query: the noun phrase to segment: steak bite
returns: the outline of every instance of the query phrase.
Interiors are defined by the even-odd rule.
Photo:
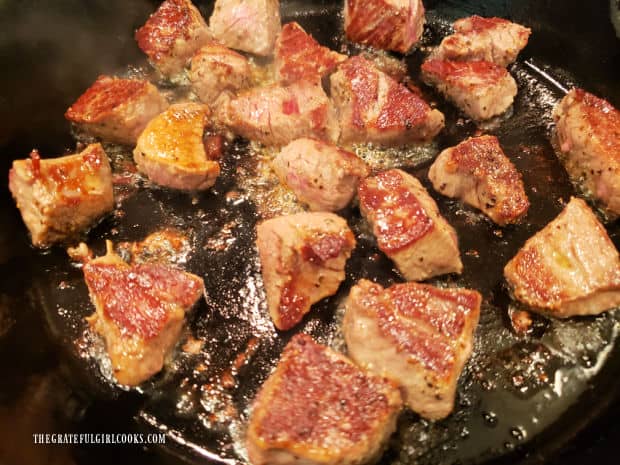
[[[346,37],[351,41],[381,49],[406,53],[416,44],[422,35],[425,18],[425,12],[422,0],[345,0],[344,15]]]
[[[419,96],[413,93],[404,86],[376,68],[372,63],[360,56],[355,56],[340,65],[337,72],[331,75],[331,96],[338,114],[341,127],[340,143],[353,143],[368,142],[391,146],[431,140],[444,127],[444,117],[442,113],[433,109]]]
[[[511,106],[517,93],[517,84],[507,70],[493,63],[482,61],[462,62],[437,60],[433,59],[422,64],[422,78],[426,84],[436,87],[446,98],[450,100],[465,114],[475,120],[484,120],[503,113]]]
[[[276,41],[274,62],[277,81],[285,85],[304,79],[311,81],[319,80],[334,69],[338,64],[347,59],[346,55],[341,54],[321,45],[296,22],[291,22],[284,25]]]
[[[129,145],[133,145],[142,131],[150,120],[168,107],[168,103],[155,86],[146,80],[134,79],[124,79],[101,75],[76,101],[65,113],[65,118],[74,123],[82,130],[106,141]]]
[[[249,62],[245,57],[230,49],[215,42],[210,42],[198,50],[192,59],[189,74],[191,84],[194,91],[201,101],[211,106],[213,105],[222,92],[235,92],[249,86],[251,82],[251,70]]]
[[[84,277],[96,312],[88,318],[89,325],[104,338],[115,379],[121,384],[132,386],[140,384],[162,369],[165,358],[176,344],[183,326],[185,313],[193,306],[204,292],[203,280],[197,276],[167,265],[155,263],[149,264],[129,265],[114,253],[111,243],[107,242],[108,251],[106,255],[90,261],[83,266]]]
[[[617,251],[607,234],[604,228],[584,201],[576,198],[571,199],[559,216],[528,240],[515,256],[504,268],[504,275],[513,292],[514,297],[534,310],[554,317],[563,318],[579,315],[593,315],[612,309],[620,305],[620,259]]]
[[[302,137],[312,137],[324,140],[337,140],[339,130],[335,114],[328,98],[318,82],[299,81],[285,87],[274,85],[250,89],[239,93],[236,98],[229,99],[217,108],[216,120],[242,137],[268,145],[280,146]]]
[[[396,421],[402,406],[402,400],[398,388],[391,382],[383,378],[366,374],[340,353],[317,343],[309,335],[299,334],[294,336],[285,348],[276,368],[265,382],[255,399],[247,433],[247,446],[250,463],[254,465],[319,465],[357,465],[378,459],[383,447],[396,428]]]
[[[205,22],[199,11],[190,0],[165,0],[156,11],[152,14],[144,25],[136,31],[135,38],[140,48],[148,57],[150,62],[165,76],[172,79],[177,79],[182,73],[187,63],[196,51],[210,40],[211,35]]]
[[[488,61],[504,68],[515,61],[520,51],[527,45],[531,30],[523,26],[501,18],[484,18],[477,15],[457,20],[454,24],[455,33],[443,39],[440,45],[433,54],[435,58],[444,60],[465,61]]]
[[[357,191],[359,181],[369,175],[369,169],[364,162],[353,153],[339,148],[332,144],[313,139],[303,138],[294,141],[284,147],[272,162],[272,166],[281,183],[289,187],[295,194],[299,200],[308,205],[311,210],[318,211],[337,211],[347,206]]]
[[[114,208],[113,186],[111,169],[107,156],[100,144],[91,144],[78,154],[49,159],[41,159],[37,151],[33,150],[29,159],[15,160],[9,173],[9,187],[23,220],[30,232],[33,245],[40,247],[45,247],[73,236],[87,228]]]
[[[394,261],[400,271],[407,280],[420,281],[438,275],[449,273],[461,273],[463,267],[460,257],[456,232],[440,214],[436,204],[416,178],[399,169],[392,169],[361,181],[358,191],[361,212],[372,227],[379,249]]]
[[[216,0],[213,13],[210,19],[209,25],[214,37],[220,42],[228,47],[261,56],[269,56],[273,54],[276,38],[281,29],[280,10],[279,0]]]
[[[593,196],[612,217],[620,215],[620,112],[608,102],[580,89],[572,89],[560,102],[553,111],[556,124],[556,131],[561,159],[573,182],[577,184],[589,195]]]
[[[345,264],[356,244],[354,236],[344,219],[334,214],[317,212],[282,216],[264,221],[257,226],[257,245],[269,311],[275,326],[281,330],[288,330],[297,324],[310,309],[311,305],[326,297],[334,294],[345,277]]]
[[[456,146],[442,151],[429,170],[428,176],[436,190],[446,196],[458,199],[481,210],[500,226],[516,223],[527,213],[529,203],[520,174],[503,151],[496,137],[486,135],[467,139]]]
[[[204,190],[212,186],[220,172],[219,163],[207,149],[209,145],[204,143],[203,138],[204,131],[210,112],[206,106],[190,102],[174,104],[166,111],[152,120],[140,136],[134,151],[134,159],[140,172],[145,173],[152,182],[163,186],[183,190]]]
[[[463,368],[472,351],[474,333],[480,314],[481,295],[476,291],[454,288],[442,288],[416,283],[396,284],[386,289],[367,280],[362,280],[353,287],[347,300],[343,328],[349,356],[360,366],[379,376],[384,376],[402,386],[404,403],[425,418],[436,420],[448,416],[453,409],[458,379]]]

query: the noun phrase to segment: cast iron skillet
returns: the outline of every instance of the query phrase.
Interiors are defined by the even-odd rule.
[[[192,197],[140,184],[137,189],[116,188],[125,197],[119,212],[90,232],[86,240],[100,254],[106,238],[116,242],[138,240],[164,226],[179,228],[191,238],[193,248],[184,266],[205,278],[208,298],[190,315],[187,334],[203,342],[203,351],[193,355],[180,351],[164,371],[137,391],[123,391],[110,382],[97,340],[84,335],[84,317],[92,312],[79,269],[71,265],[61,247],[43,253],[33,250],[4,181],[2,185],[0,247],[0,356],[5,369],[0,396],[0,463],[41,463],[51,455],[60,463],[161,462],[164,452],[192,463],[232,462],[244,456],[239,445],[248,404],[276,361],[282,347],[294,332],[304,330],[323,342],[342,348],[338,327],[342,301],[354,281],[365,276],[387,285],[401,280],[389,261],[379,254],[355,207],[343,211],[360,242],[347,267],[347,279],[337,295],[319,304],[295,331],[276,334],[266,315],[254,245],[254,225],[264,211],[247,181],[257,155],[248,145],[239,140],[227,148],[222,175],[213,191]],[[437,279],[481,290],[485,298],[475,353],[462,378],[454,415],[434,425],[406,412],[381,463],[546,463],[553,460],[580,464],[588,457],[602,459],[597,447],[611,449],[620,433],[609,426],[618,406],[620,350],[614,343],[618,326],[616,314],[553,323],[537,317],[532,335],[522,337],[512,333],[506,314],[511,303],[501,282],[501,268],[527,238],[558,214],[573,190],[549,143],[551,128],[550,109],[567,87],[577,84],[620,105],[620,86],[618,82],[619,47],[604,2],[584,9],[582,2],[498,1],[494,2],[426,1],[429,22],[422,45],[436,45],[454,18],[474,13],[502,16],[532,27],[531,43],[511,70],[520,86],[512,117],[487,124],[484,131],[497,135],[506,151],[523,174],[532,206],[524,225],[499,230],[475,212],[430,192],[459,234],[465,269],[463,276]],[[158,3],[106,1],[84,3],[68,0],[51,2],[0,3],[2,75],[0,109],[1,172],[7,172],[11,159],[24,157],[33,146],[49,157],[76,147],[62,112],[101,73],[126,72],[128,65],[146,65],[131,36]],[[122,432],[133,430],[166,432],[168,444],[154,452],[143,453],[139,447],[58,447],[47,449],[31,444],[34,431]],[[447,128],[430,148],[410,151],[407,157],[381,154],[388,163],[403,166],[428,184],[425,176],[433,154],[477,131],[446,102],[426,88],[427,95],[447,116]],[[338,5],[329,1],[283,2],[284,21],[294,18],[325,45],[352,50],[342,39]],[[406,58],[410,73],[415,81],[423,50]],[[616,223],[607,228],[617,246],[620,232]],[[124,153],[109,147],[117,161]],[[206,17],[211,5],[200,5]],[[237,197],[224,195],[235,190]]]

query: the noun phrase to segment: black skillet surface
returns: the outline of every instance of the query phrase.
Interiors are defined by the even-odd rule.
[[[255,221],[265,212],[246,182],[238,182],[255,165],[250,147],[240,142],[229,147],[222,176],[213,191],[192,197],[146,186],[116,190],[126,197],[117,213],[89,233],[88,242],[100,253],[107,237],[115,242],[138,240],[166,225],[180,229],[189,235],[193,248],[183,266],[204,277],[209,297],[191,314],[188,333],[205,344],[197,356],[180,352],[166,370],[136,392],[127,392],[111,385],[97,342],[85,335],[83,317],[92,312],[79,270],[71,265],[60,247],[43,254],[30,249],[25,231],[3,183],[0,242],[0,356],[6,368],[0,392],[0,463],[43,463],[48,454],[59,463],[103,463],[107,460],[155,463],[161,459],[134,447],[101,448],[87,447],[45,449],[33,445],[30,433],[49,431],[91,432],[166,431],[166,451],[196,463],[210,459],[228,462],[244,454],[239,444],[248,404],[292,333],[276,333],[267,318],[253,243]],[[542,463],[553,458],[564,463],[581,463],[584,452],[574,445],[575,454],[561,454],[558,450],[595,419],[599,427],[581,435],[585,450],[593,450],[600,430],[609,445],[619,438],[618,429],[605,431],[617,406],[620,349],[613,345],[618,324],[614,315],[552,323],[537,318],[533,335],[524,338],[512,333],[506,315],[510,302],[501,283],[501,268],[528,237],[554,217],[573,191],[549,144],[550,110],[565,86],[576,83],[620,105],[618,77],[619,49],[604,2],[586,9],[576,2],[427,2],[429,24],[423,44],[437,44],[451,19],[473,13],[506,17],[533,27],[531,42],[511,71],[520,85],[512,117],[486,125],[485,130],[496,135],[521,172],[533,206],[524,225],[499,231],[478,214],[432,193],[445,216],[458,230],[465,268],[463,276],[435,280],[478,288],[486,297],[474,355],[462,378],[454,416],[433,425],[408,412],[402,415],[400,428],[381,463]],[[101,72],[122,72],[128,64],[144,64],[130,34],[157,5],[137,2],[59,2],[0,3],[2,66],[2,167],[5,174],[12,158],[23,157],[34,146],[50,157],[75,146],[61,113]],[[388,261],[378,253],[354,207],[344,212],[360,243],[347,267],[347,280],[337,295],[317,305],[298,329],[339,348],[338,323],[340,303],[353,283],[362,276],[387,284],[401,280]],[[408,158],[382,154],[392,164],[402,165],[425,181],[430,156],[477,130],[441,99],[429,92],[447,118],[446,130],[428,150],[413,150]],[[340,40],[338,9],[328,2],[283,2],[284,19],[295,18],[324,44],[347,48]],[[418,51],[406,60],[414,80],[423,54]],[[609,225],[610,234],[618,245],[619,226]],[[247,352],[246,362],[233,370],[234,361]]]

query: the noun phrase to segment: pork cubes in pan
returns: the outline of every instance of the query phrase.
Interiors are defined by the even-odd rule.
[[[515,298],[537,311],[556,317],[563,318],[572,316],[597,314],[614,308],[620,305],[620,258],[614,245],[592,211],[582,199],[572,198],[558,217],[529,239],[504,269],[504,275],[512,291]]]
[[[407,280],[419,281],[435,276],[448,273],[460,273],[463,267],[460,257],[456,232],[440,214],[436,204],[416,178],[401,170],[393,169],[368,178],[361,182],[358,191],[361,212],[371,225],[379,248],[394,261],[400,271]]]
[[[81,153],[50,159],[41,159],[37,151],[33,151],[29,159],[15,160],[9,174],[9,188],[25,223],[30,231],[32,242],[35,246],[44,247],[72,237],[90,226],[114,207],[113,189],[111,168],[107,157],[100,143],[87,146]]]
[[[398,388],[391,382],[383,378],[366,374],[344,356],[314,341],[310,336],[300,334],[293,337],[283,352],[277,366],[262,387],[255,399],[247,433],[247,446],[250,463],[257,465],[357,465],[378,459],[383,447],[396,428],[396,421],[402,406],[402,400]]]
[[[269,311],[274,324],[278,329],[287,330],[296,325],[310,309],[311,305],[328,296],[334,294],[345,277],[345,265],[356,243],[354,236],[344,219],[332,213],[315,212],[278,217],[261,222],[257,228],[257,245]]]
[[[425,418],[438,419],[446,417],[453,409],[458,378],[472,351],[474,333],[480,314],[481,295],[476,291],[454,288],[442,288],[416,283],[396,284],[386,289],[367,280],[361,280],[351,291],[347,301],[343,329],[349,355],[354,361],[374,374],[392,379],[402,386],[405,404]]]
[[[203,293],[203,280],[197,276],[167,265],[157,263],[129,265],[113,252],[110,242],[108,244],[108,254],[85,263],[83,269],[85,279],[96,312],[87,319],[92,328],[103,337],[111,363],[114,377],[120,384],[134,386],[143,382],[162,369],[166,355],[175,347],[183,326],[185,313],[196,303]]]
[[[527,212],[529,203],[520,174],[504,153],[496,137],[487,135],[468,139],[455,146],[442,151],[429,170],[428,176],[436,190],[446,196],[457,198],[470,205],[481,210],[496,223],[502,226],[518,222]]]

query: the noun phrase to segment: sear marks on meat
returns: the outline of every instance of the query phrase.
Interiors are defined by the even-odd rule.
[[[279,0],[216,0],[213,13],[210,19],[209,26],[215,38],[220,42],[228,47],[261,56],[269,56],[273,54],[276,38],[281,29],[280,10]]]
[[[405,404],[425,418],[436,420],[448,416],[453,409],[458,379],[465,363],[472,352],[473,336],[480,314],[481,295],[476,291],[454,288],[439,288],[429,285],[414,283],[396,284],[386,289],[367,280],[362,280],[353,287],[347,300],[343,328],[349,356],[359,365],[372,373],[395,381],[402,387]]]
[[[212,107],[215,102],[222,92],[236,92],[249,86],[251,82],[251,70],[249,62],[244,56],[216,42],[211,42],[200,48],[192,58],[189,76],[192,88],[201,101]]]
[[[475,120],[485,120],[503,113],[511,106],[517,93],[517,85],[515,81],[506,69],[492,63],[483,61],[461,62],[436,60],[425,61],[422,66],[422,77],[424,82],[435,87],[469,117]]]
[[[449,273],[461,273],[462,269],[456,232],[440,214],[436,204],[416,178],[401,170],[393,169],[368,178],[361,182],[358,192],[361,213],[371,225],[380,250],[393,260],[406,280],[419,281],[438,275]]]
[[[344,15],[346,37],[351,41],[371,46],[376,48],[406,53],[416,44],[422,35],[425,18],[425,10],[421,0],[345,0]]]
[[[455,33],[443,39],[440,45],[433,54],[435,58],[444,60],[465,61],[486,61],[494,63],[501,67],[505,67],[514,62],[522,49],[527,45],[531,30],[523,26],[501,18],[484,18],[477,15],[457,20],[454,24]]]
[[[608,102],[580,89],[572,89],[554,109],[554,118],[556,122],[556,131],[561,159],[572,180],[579,185],[587,194],[592,196],[613,217],[620,215],[620,149],[620,112]]]
[[[579,315],[587,315],[598,314],[616,307],[620,305],[620,259],[617,251],[600,222],[584,201],[573,197],[560,215],[526,242],[524,246],[504,268],[504,275],[513,292],[514,297],[534,310],[554,317],[563,318]]]
[[[74,123],[82,130],[106,141],[129,145],[133,145],[149,121],[168,107],[168,103],[155,86],[146,80],[134,79],[124,79],[107,76],[99,76],[90,88],[85,91],[65,113],[65,118]]]
[[[442,151],[429,170],[428,176],[436,190],[446,196],[459,199],[468,204],[481,210],[500,226],[516,223],[527,213],[529,203],[520,174],[503,151],[496,136],[485,135],[470,138],[453,147]]]
[[[335,293],[345,277],[344,267],[356,243],[354,236],[344,219],[332,213],[315,212],[283,216],[264,221],[257,226],[257,245],[269,311],[275,326],[281,330],[288,330],[297,324],[316,302]]]
[[[33,150],[29,159],[15,160],[9,173],[9,187],[23,220],[30,232],[33,245],[40,247],[45,247],[73,236],[90,226],[114,207],[113,186],[111,169],[107,156],[100,144],[91,144],[78,154],[49,159],[41,159],[37,151]]]
[[[444,127],[444,117],[442,113],[433,109],[420,97],[375,67],[371,62],[360,56],[355,56],[340,65],[338,71],[331,76],[331,96],[338,113],[341,127],[340,143],[356,143],[367,142],[390,146],[400,145],[432,139]]]
[[[383,447],[396,428],[396,421],[402,406],[402,400],[398,388],[391,382],[383,378],[366,374],[340,353],[317,343],[309,335],[299,334],[294,336],[285,348],[277,366],[263,385],[254,402],[247,433],[247,446],[250,462],[254,465],[356,465],[378,459]]]
[[[205,22],[200,13],[190,0],[165,0],[141,28],[136,31],[135,38],[140,48],[148,57],[151,63],[166,77],[176,80],[181,76],[187,63],[196,51],[211,39],[211,35]]]
[[[238,135],[265,145],[281,146],[301,137],[312,137],[324,140],[337,141],[339,129],[335,113],[326,94],[319,82],[297,81],[289,86],[272,85],[242,91],[238,96],[223,103],[217,109],[215,119]]]
[[[347,58],[346,56],[331,50],[321,45],[296,22],[291,22],[284,25],[276,42],[274,63],[277,81],[285,85],[304,79],[311,81],[315,80],[319,81],[324,76],[333,70],[336,66]]]
[[[204,130],[210,113],[207,106],[196,103],[187,102],[173,105],[166,111],[152,120],[147,126],[139,138],[134,153],[134,159],[140,172],[145,173],[152,182],[163,186],[183,190],[204,190],[212,186],[220,172],[219,162],[215,159],[211,159],[212,154],[208,151],[203,136]]]
[[[318,211],[338,211],[347,206],[357,191],[359,181],[369,175],[369,169],[364,162],[353,153],[339,148],[332,144],[313,139],[303,138],[294,141],[284,147],[272,162],[272,166],[280,181],[291,189],[300,201],[308,205],[311,210]]]
[[[120,384],[134,386],[143,382],[162,369],[165,358],[176,344],[183,326],[185,313],[193,306],[204,292],[203,280],[197,276],[164,264],[142,264],[130,266],[114,253],[108,241],[108,253],[83,265],[84,276],[96,312],[87,319],[91,327],[104,338],[115,378]]]

